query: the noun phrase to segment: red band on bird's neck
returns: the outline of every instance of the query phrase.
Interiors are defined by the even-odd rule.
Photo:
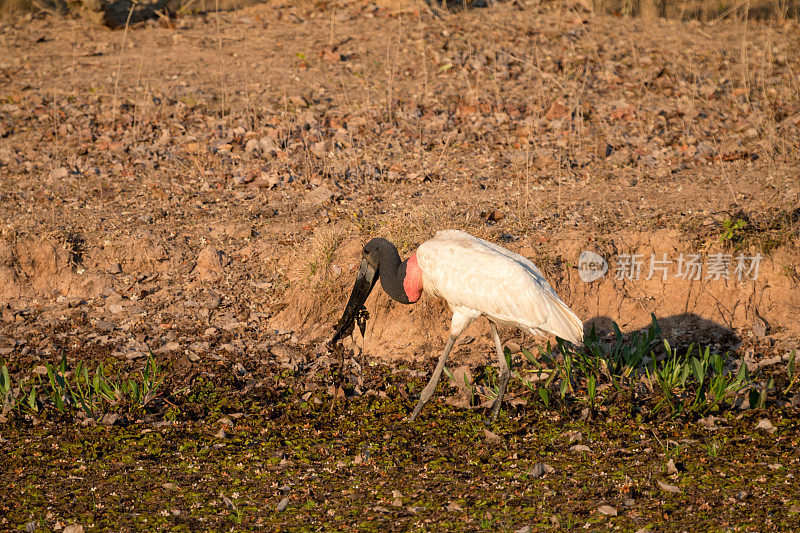
[[[419,300],[421,296],[423,287],[422,280],[422,272],[418,265],[416,254],[412,254],[407,260],[405,277],[403,281],[403,287],[410,304]]]

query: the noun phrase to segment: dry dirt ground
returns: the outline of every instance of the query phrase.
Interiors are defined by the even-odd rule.
[[[800,225],[800,28],[797,23],[644,21],[600,15],[560,3],[518,2],[465,11],[350,1],[267,5],[160,21],[113,32],[80,21],[48,18],[1,23],[0,42],[0,360],[17,377],[62,357],[139,369],[150,351],[167,366],[176,389],[203,377],[246,385],[248,372],[261,379],[314,360],[345,302],[363,242],[371,236],[387,236],[406,254],[439,229],[460,228],[533,258],[577,315],[605,332],[613,320],[627,333],[645,327],[655,312],[669,338],[682,345],[698,340],[745,359],[749,367],[780,366],[799,341]],[[446,516],[409,510],[408,494],[370,503],[379,527],[447,518],[467,528],[517,527],[539,521],[554,528],[603,518],[602,527],[668,524],[671,511],[647,511],[619,503],[619,517],[598,513],[595,494],[578,511],[541,513],[558,480],[550,480],[535,515],[513,518],[452,496],[441,505],[455,504]],[[442,348],[449,314],[442,303],[426,300],[411,308],[393,304],[377,292],[367,303],[371,316],[365,338],[354,341],[371,359],[420,368]],[[128,510],[125,528],[176,526],[216,529],[228,525],[302,527],[300,519],[254,517],[218,502],[216,512],[192,513],[194,500],[166,510],[157,523],[137,522],[136,497],[117,508]],[[96,507],[70,515],[69,506],[46,507],[54,495],[45,492],[0,520],[0,527],[16,528],[37,520],[49,528],[79,519],[97,527],[113,527],[115,519]],[[715,254],[728,254],[729,277],[646,278],[651,255],[671,258],[698,253],[707,268]],[[455,365],[490,361],[486,323],[476,323],[454,356]],[[60,437],[57,429],[34,429],[31,422],[6,415],[5,447]],[[590,284],[580,281],[577,262],[581,250],[595,251],[611,261],[607,276]],[[324,505],[330,494],[306,509],[315,524],[343,528],[361,518]],[[269,515],[284,495],[297,502],[289,484],[272,480],[267,493],[246,493],[254,510],[269,498]],[[757,279],[738,280],[734,271],[739,254],[763,256]],[[640,279],[616,279],[619,256],[642,254]],[[520,436],[500,462],[535,459]],[[797,455],[762,435],[767,444],[796,471]],[[790,519],[797,495],[773,501],[777,515]],[[737,493],[735,506],[759,506],[747,487]],[[540,341],[508,331],[505,337],[528,347]],[[737,524],[735,514],[719,522],[710,510],[710,528]],[[359,438],[353,437],[347,452],[365,461]],[[15,487],[25,492],[26,466],[21,462]],[[194,420],[216,422],[221,413],[212,409]],[[455,409],[447,420],[457,428],[459,416],[476,417]],[[161,446],[141,452],[151,466]],[[393,389],[404,409],[412,398]],[[615,495],[626,502],[643,488]],[[792,438],[795,418],[779,434]],[[91,482],[66,489],[83,494]],[[335,417],[324,430],[338,435]],[[179,492],[166,481],[157,490]],[[455,447],[461,459],[471,451]]]

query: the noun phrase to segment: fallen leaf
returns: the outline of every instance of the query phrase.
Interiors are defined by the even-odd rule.
[[[227,496],[221,495],[222,499],[227,509],[236,511],[236,506],[233,502],[233,501],[226,497]]]
[[[776,431],[776,429],[771,422],[767,419],[760,419],[757,424],[756,429],[764,429],[767,433],[772,434]]]
[[[497,444],[503,441],[502,440],[500,436],[492,432],[487,429],[484,429],[485,440],[487,443],[496,444]]]
[[[447,510],[452,512],[455,511],[460,511],[464,509],[456,502],[450,502],[446,507]]]
[[[673,459],[670,459],[668,463],[667,464],[667,473],[670,475],[677,475],[679,472],[677,468]]]
[[[658,486],[663,490],[667,492],[675,493],[679,493],[680,489],[676,486],[665,483],[664,483],[659,480],[660,481],[657,481]]]

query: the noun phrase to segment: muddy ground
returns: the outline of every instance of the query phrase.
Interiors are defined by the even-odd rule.
[[[764,409],[733,409],[705,422],[648,418],[647,408],[609,410],[588,417],[576,406],[544,407],[517,382],[493,438],[482,430],[483,412],[451,401],[458,391],[443,386],[416,426],[404,422],[444,341],[449,317],[444,304],[427,299],[411,308],[393,304],[380,293],[370,298],[367,334],[354,340],[371,364],[344,371],[319,350],[347,297],[362,242],[373,235],[391,238],[405,255],[439,229],[458,227],[531,257],[578,315],[604,332],[615,320],[626,334],[646,326],[655,312],[672,343],[702,342],[766,375],[784,376],[789,352],[800,344],[799,260],[800,36],[797,23],[645,21],[592,14],[581,7],[524,2],[449,13],[414,4],[333,2],[261,5],[238,11],[182,17],[111,32],[82,21],[47,18],[2,23],[0,49],[0,360],[19,381],[66,357],[72,369],[79,359],[121,375],[139,372],[152,351],[166,377],[158,402],[100,422],[79,412],[6,412],[0,427],[2,467],[7,473],[0,527],[14,529],[34,522],[49,530],[80,522],[86,529],[367,528],[516,529],[550,527],[690,529],[786,529],[797,525],[797,414],[790,396],[773,396]],[[730,254],[729,277],[645,279],[651,256]],[[478,321],[453,355],[453,367],[483,368],[493,360],[485,323]],[[580,280],[576,260],[587,249],[612,261],[607,276],[590,284]],[[616,279],[614,257],[640,253],[645,261],[640,279]],[[736,277],[737,255],[764,256],[756,279]],[[513,351],[542,341],[506,330]],[[533,471],[537,462],[551,465],[554,472]],[[340,398],[338,375],[350,383]],[[755,426],[770,419],[772,432]]]

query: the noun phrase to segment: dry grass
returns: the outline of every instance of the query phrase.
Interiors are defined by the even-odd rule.
[[[11,18],[19,16],[26,13],[30,13],[34,11],[32,0],[0,0],[0,17],[4,18],[7,17]]]
[[[738,21],[753,19],[784,20],[800,16],[800,0],[579,0],[585,8],[595,12],[646,18],[664,17],[685,20],[695,19],[707,21],[722,19],[732,19]],[[81,1],[68,4],[60,0],[0,0],[0,17],[15,17],[27,13],[65,14],[70,12],[80,13]],[[394,10],[399,13],[421,10],[441,16],[446,15],[445,5],[452,13],[485,5],[485,2],[463,1],[442,2],[431,0],[378,0],[374,3],[381,7]],[[273,1],[245,0],[181,0],[170,7],[184,13],[194,13],[232,10]],[[334,11],[343,5],[357,3],[352,1],[314,0],[301,0],[293,3],[301,17],[320,11]]]

